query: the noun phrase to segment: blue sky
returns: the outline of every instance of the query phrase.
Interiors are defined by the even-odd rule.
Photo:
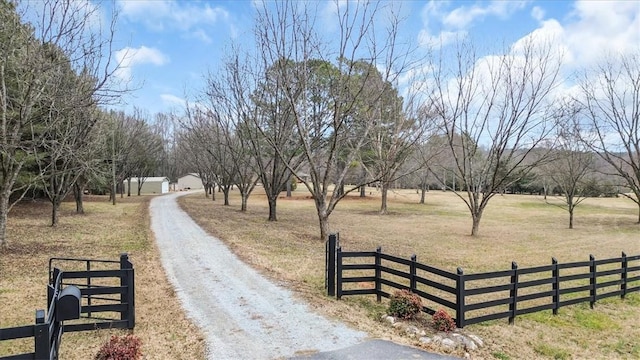
[[[118,0],[114,3],[103,4],[105,17],[110,13],[112,4],[118,9],[119,17],[115,42],[116,50],[113,55],[125,65],[117,75],[130,81],[134,91],[123,99],[122,109],[129,111],[135,106],[152,113],[181,109],[185,98],[192,97],[202,88],[204,75],[210,70],[214,71],[232,42],[248,46],[253,24],[254,6],[252,1],[224,1]],[[625,1],[513,1],[405,1],[399,3],[406,18],[401,27],[402,36],[417,42],[425,49],[430,45],[442,43],[444,47],[451,46],[456,38],[469,37],[484,55],[490,55],[534,32],[551,35],[565,51],[565,68],[569,70],[593,65],[603,53],[640,50],[640,1],[629,0]],[[321,9],[334,1],[321,0],[315,4]]]

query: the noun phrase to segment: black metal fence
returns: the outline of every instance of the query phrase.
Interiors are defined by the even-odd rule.
[[[45,310],[37,310],[35,324],[24,326],[0,329],[0,341],[6,341],[30,338],[34,339],[34,351],[31,352],[0,357],[1,360],[33,359],[58,359],[58,351],[63,333],[108,328],[126,328],[131,329],[135,326],[134,281],[134,270],[127,254],[122,254],[117,261],[107,260],[52,258],[49,262],[49,283],[47,287],[48,310],[45,318]],[[62,271],[53,265],[57,263],[63,263],[67,266],[82,264],[84,270],[72,271]],[[114,270],[108,268],[118,265]]]
[[[82,298],[81,317],[80,321],[65,324],[64,331],[69,332],[111,328],[133,329],[135,325],[135,295],[134,270],[127,254],[122,254],[119,260],[106,260],[59,258],[50,258],[49,263],[50,281],[55,278],[57,273],[62,274],[62,284],[66,286],[77,286],[80,290]],[[60,273],[58,267],[66,269]],[[66,270],[81,268],[81,270]]]
[[[519,268],[514,261],[510,270],[467,274],[459,267],[455,273],[418,263],[415,254],[409,260],[382,253],[381,247],[371,252],[345,252],[338,246],[335,251],[336,296],[375,295],[378,301],[383,297],[389,298],[394,289],[407,289],[423,298],[423,312],[432,314],[440,307],[448,308],[455,317],[457,327],[461,328],[465,326],[486,321],[507,318],[512,324],[516,316],[550,309],[555,314],[562,307],[589,301],[591,308],[598,300],[616,296],[623,298],[630,293],[640,291],[640,255],[628,256],[623,252],[619,258],[596,260],[592,255],[588,261],[566,263],[560,264],[555,258],[550,265],[525,268]],[[330,236],[327,255],[332,252],[331,245],[337,243]],[[328,261],[328,274],[333,263]],[[328,294],[332,297],[332,289],[328,286]]]

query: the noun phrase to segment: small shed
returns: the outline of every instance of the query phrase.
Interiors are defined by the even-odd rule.
[[[188,190],[203,189],[204,187],[202,181],[200,177],[197,173],[190,173],[178,178],[177,186],[176,190],[181,191]]]
[[[164,194],[169,192],[169,177],[142,177],[141,180],[142,184],[140,193],[141,195],[158,194]],[[137,194],[138,188],[138,177],[130,177],[131,190],[131,194]],[[126,194],[128,189],[129,181],[125,180],[123,185]]]

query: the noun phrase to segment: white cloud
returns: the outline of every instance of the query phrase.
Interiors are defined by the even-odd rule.
[[[538,43],[551,42],[557,54],[564,53],[564,59],[565,71],[568,73],[580,68],[593,66],[605,56],[613,54],[623,54],[640,51],[640,5],[634,1],[576,1],[572,14],[564,19],[554,19],[540,20],[545,16],[543,8],[534,7],[531,13],[533,17],[540,21],[540,26],[512,45],[512,50],[517,51],[519,45],[531,40]]]
[[[134,1],[118,0],[120,10],[123,16],[129,20],[143,23],[146,27],[154,31],[162,31],[174,29],[187,32],[192,31],[195,33],[200,32],[201,36],[193,36],[204,41],[209,37],[203,28],[212,26],[222,21],[228,22],[230,15],[228,11],[221,7],[217,6],[211,6],[210,3],[192,2],[169,0],[140,0]]]
[[[431,0],[422,8],[421,15],[423,26],[418,35],[418,41],[421,46],[430,47],[443,47],[466,37],[473,23],[491,16],[497,17],[505,19],[524,7],[529,1],[500,1],[496,0],[484,3],[478,3],[468,6],[461,6],[451,10],[445,9],[451,2]],[[436,33],[430,29],[439,27],[440,28]]]
[[[156,49],[143,46],[136,48],[127,47],[115,52],[115,58],[119,66],[119,67],[115,74],[119,79],[126,81],[130,81],[132,76],[132,68],[137,65],[148,64],[152,64],[157,66],[161,66],[169,62],[169,58],[160,51]]]
[[[207,44],[211,44],[213,41],[207,34],[203,29],[197,29],[191,33],[191,37],[196,38]]]
[[[561,24],[555,19],[551,19],[541,22],[541,26],[515,42],[511,46],[511,54],[518,55],[523,53],[527,47],[531,47],[535,51],[545,51],[549,49],[553,59],[557,59],[561,58],[563,62],[568,63],[573,62],[573,55],[571,50],[566,44],[564,40],[566,36],[565,30]]]
[[[467,31],[442,31],[437,35],[433,35],[429,34],[427,30],[423,29],[418,33],[418,39],[419,45],[425,47],[429,48],[434,47],[434,48],[443,47],[450,44],[455,43],[456,41],[464,39],[467,35]]]
[[[473,22],[477,19],[482,19],[488,16],[497,16],[501,18],[506,18],[518,10],[522,9],[526,5],[527,1],[505,1],[495,0],[490,2],[485,6],[475,4],[472,6],[463,6],[455,9],[445,16],[442,22],[446,27],[461,29],[466,29]]]
[[[545,11],[541,8],[538,6],[534,6],[531,11],[531,16],[539,22],[543,20],[545,15]]]
[[[635,1],[609,1],[605,2],[585,1],[577,1],[574,6],[573,16],[564,27],[566,35],[565,42],[574,54],[575,58],[578,63],[586,65],[595,62],[604,55],[612,53],[626,53],[640,50],[640,5]]]
[[[160,97],[164,104],[170,106],[178,106],[184,108],[186,108],[187,102],[186,100],[177,96],[170,94],[161,94]]]

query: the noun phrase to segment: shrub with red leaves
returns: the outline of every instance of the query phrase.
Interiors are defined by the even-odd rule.
[[[130,334],[125,336],[120,336],[112,335],[109,341],[102,345],[94,360],[139,360],[142,356],[141,348],[142,342],[137,336]]]
[[[388,310],[388,314],[403,319],[412,319],[416,317],[421,313],[422,307],[421,300],[419,296],[405,289],[394,292],[391,296]]]
[[[433,314],[432,319],[432,324],[434,328],[438,331],[447,332],[447,333],[453,331],[456,327],[455,322],[452,318],[447,312],[442,309],[440,309]]]

